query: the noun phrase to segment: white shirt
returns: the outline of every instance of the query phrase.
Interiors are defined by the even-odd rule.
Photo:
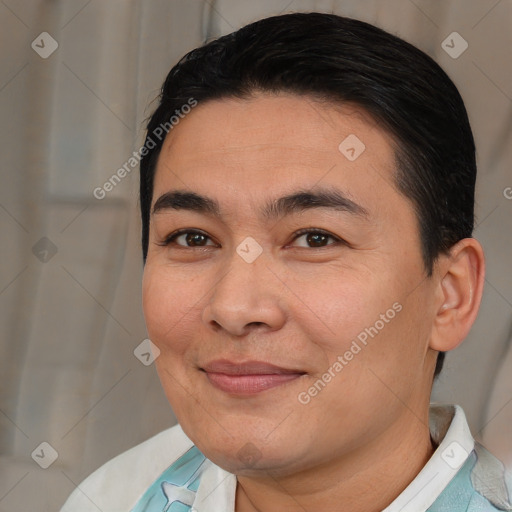
[[[176,499],[188,504],[192,512],[235,512],[236,476],[217,466],[207,459],[202,461],[195,474],[202,472],[196,492],[187,487],[158,482],[160,475],[195,446],[178,424],[125,452],[106,463],[81,483],[68,499],[60,512],[130,512],[156,480],[158,485],[155,489],[164,493],[168,508]],[[470,432],[463,410],[458,406],[447,406],[431,405],[429,418],[431,435],[438,447],[428,462],[410,484],[383,512],[426,512],[436,501],[472,454],[478,453],[477,459],[487,460],[487,452],[475,451],[475,442]],[[461,510],[510,510],[508,502],[508,491],[501,483],[497,462],[495,458],[490,471],[479,461],[474,467],[472,474],[477,469],[477,484],[463,484],[474,497],[467,502],[472,506],[463,505],[461,497]],[[492,473],[494,480],[489,484],[487,473]],[[460,488],[451,493],[460,496]],[[167,495],[166,485],[172,490]],[[453,495],[448,501],[454,503]],[[149,508],[143,510],[156,510]]]

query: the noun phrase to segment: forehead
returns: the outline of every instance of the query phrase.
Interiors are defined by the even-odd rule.
[[[162,150],[162,155],[174,150],[172,157],[184,162],[192,158],[195,154],[205,151],[216,153],[228,150],[233,153],[250,150],[251,145],[258,152],[258,145],[265,145],[268,149],[286,146],[303,149],[305,154],[314,150],[313,160],[317,153],[324,151],[331,154],[338,149],[338,144],[348,135],[357,133],[364,134],[366,145],[371,145],[373,152],[378,151],[382,157],[387,156],[393,158],[392,139],[373,119],[367,112],[355,105],[322,101],[311,96],[282,93],[277,94],[255,93],[247,99],[226,98],[205,101],[197,106],[176,125],[165,139]]]
[[[252,98],[211,100],[199,104],[172,129],[165,140],[158,160],[154,183],[153,204],[160,195],[171,188],[191,189],[206,195],[214,188],[235,206],[245,193],[245,200],[253,201],[289,189],[335,186],[351,199],[360,198],[359,203],[377,206],[376,195],[397,194],[394,183],[395,159],[393,139],[367,113],[352,105],[343,105],[317,100],[311,97],[288,94],[255,94]]]

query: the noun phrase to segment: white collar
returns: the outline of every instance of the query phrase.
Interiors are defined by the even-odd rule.
[[[431,436],[438,447],[430,459],[420,472],[406,488],[383,512],[426,512],[447,486],[467,459],[474,448],[474,440],[469,429],[465,415],[461,407],[457,405],[439,405],[431,404],[429,418]],[[192,507],[191,512],[231,512],[235,510],[236,484],[236,476],[208,461],[209,465],[204,472]]]
[[[472,436],[464,412],[459,405],[445,406],[431,404],[429,419],[431,436],[438,447],[422,470],[398,497],[386,508],[381,512],[425,512],[432,505],[447,486],[467,459],[474,448],[474,440]]]

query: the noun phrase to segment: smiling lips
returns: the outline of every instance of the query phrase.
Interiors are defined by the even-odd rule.
[[[205,371],[210,383],[215,387],[227,393],[241,395],[255,394],[284,384],[288,382],[296,379],[305,374],[305,372],[294,369],[286,369],[267,363],[259,361],[249,361],[241,363],[235,363],[228,360],[217,360],[209,363],[200,369]]]

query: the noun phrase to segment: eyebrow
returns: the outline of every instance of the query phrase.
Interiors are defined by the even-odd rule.
[[[349,198],[338,190],[330,188],[318,188],[314,191],[308,190],[299,190],[287,195],[268,202],[261,210],[261,217],[266,220],[272,220],[311,209],[322,208],[332,209],[338,211],[346,212],[359,217],[368,218],[369,214],[366,209]],[[183,190],[174,190],[162,194],[156,201],[152,210],[152,215],[168,210],[185,210],[197,212],[202,214],[220,218],[222,217],[220,205],[216,200],[197,193]]]

